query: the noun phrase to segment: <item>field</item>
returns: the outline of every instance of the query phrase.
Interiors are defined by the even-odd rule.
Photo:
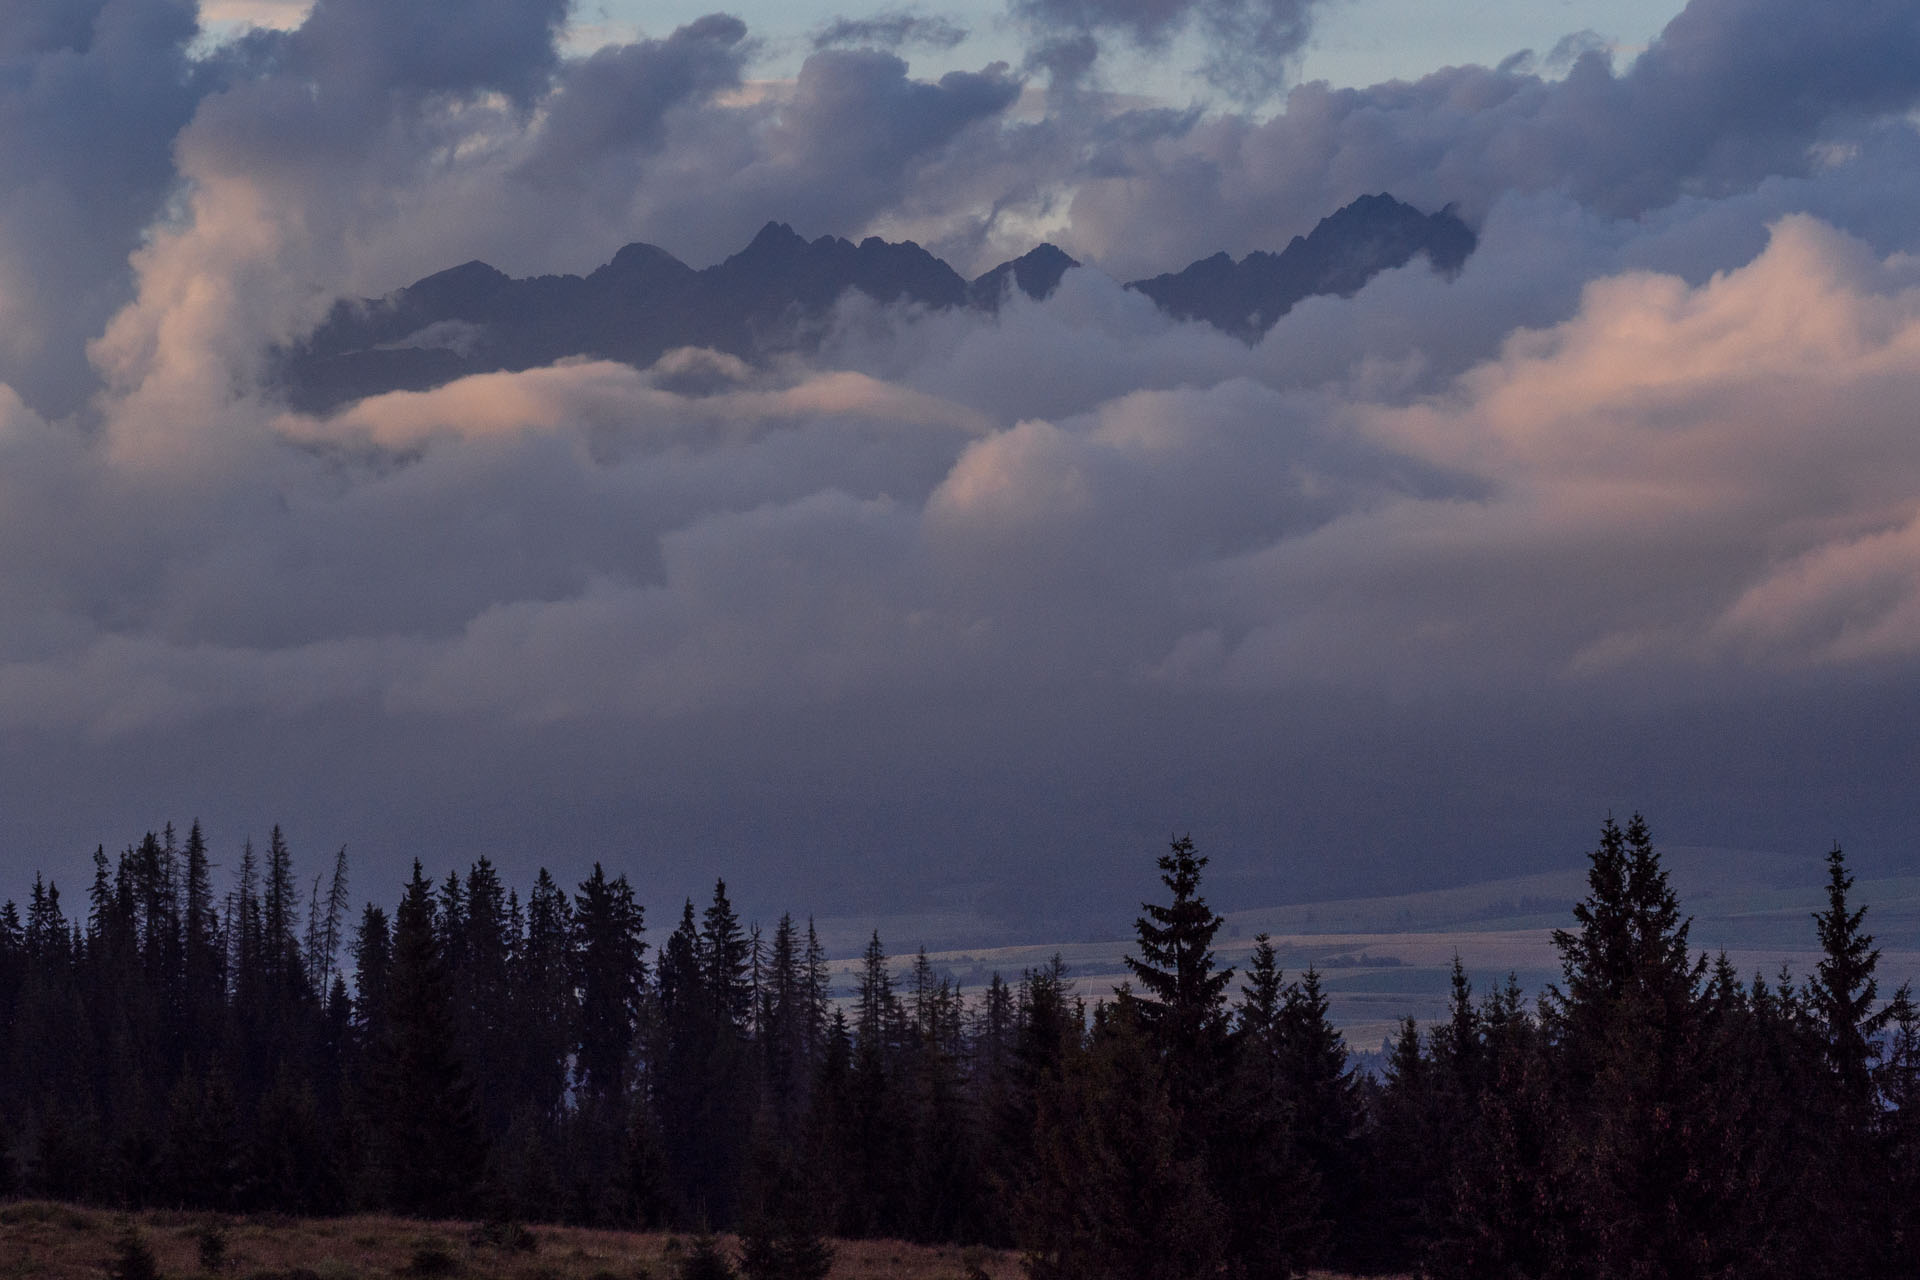
[[[325,1219],[297,1219],[280,1216],[210,1218],[207,1214],[168,1212],[123,1213],[32,1201],[0,1206],[0,1280],[101,1280],[130,1226],[151,1248],[163,1277],[203,1277],[199,1239],[209,1221],[218,1222],[225,1239],[225,1260],[216,1275],[243,1280],[432,1280],[669,1280],[693,1239],[683,1234],[622,1232],[540,1226],[519,1241],[489,1242],[473,1223],[418,1221],[371,1215]],[[964,1280],[971,1265],[993,1280],[1010,1280],[1024,1274],[1016,1254],[991,1250],[927,1247],[896,1241],[849,1241],[837,1243],[832,1280],[880,1280],[883,1276],[923,1280]],[[722,1248],[737,1257],[737,1240],[721,1237]]]
[[[372,1215],[325,1219],[298,1219],[281,1216],[227,1217],[165,1211],[126,1213],[31,1201],[0,1205],[0,1280],[99,1280],[107,1276],[130,1227],[155,1256],[160,1275],[171,1280],[435,1280],[671,1280],[692,1239],[684,1234],[636,1233],[539,1226],[515,1244],[496,1231],[492,1242],[470,1222],[419,1221]],[[932,1247],[891,1240],[836,1241],[832,1280],[1010,1280],[1026,1275],[1016,1253],[978,1248]],[[209,1223],[217,1223],[225,1242],[225,1259],[211,1274],[201,1265],[200,1240]],[[722,1248],[737,1258],[737,1240],[721,1236]]]

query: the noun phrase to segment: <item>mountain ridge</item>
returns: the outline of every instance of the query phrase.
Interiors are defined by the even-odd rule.
[[[831,307],[850,289],[886,304],[904,301],[934,309],[997,310],[1016,291],[1043,301],[1079,262],[1049,242],[968,280],[917,243],[824,236],[808,241],[783,222],[769,221],[744,248],[713,266],[696,270],[655,245],[633,242],[588,274],[514,278],[477,259],[442,270],[377,299],[340,300],[308,336],[275,352],[274,379],[291,407],[316,414],[382,391],[429,389],[472,373],[539,367],[569,356],[590,356],[646,367],[675,347],[704,346],[752,360],[808,347],[821,333]],[[1383,193],[1352,201],[1276,254],[1257,250],[1237,262],[1223,252],[1171,273],[1126,283],[1177,318],[1203,321],[1252,342],[1302,299],[1317,294],[1351,295],[1375,275],[1424,254],[1442,274],[1455,274],[1476,245],[1475,235],[1450,208],[1428,215]]]

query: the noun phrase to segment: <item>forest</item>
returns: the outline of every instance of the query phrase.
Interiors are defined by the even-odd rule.
[[[1873,943],[1841,849],[1828,854],[1827,907],[1808,922],[1823,956],[1813,973],[1745,976],[1689,945],[1689,927],[1644,820],[1605,823],[1569,926],[1554,932],[1562,980],[1530,1001],[1511,977],[1480,992],[1456,961],[1448,1019],[1424,1028],[1405,1021],[1377,1078],[1354,1068],[1313,969],[1289,977],[1264,936],[1242,974],[1215,961],[1219,918],[1201,891],[1206,858],[1184,837],[1157,859],[1164,891],[1136,920],[1130,983],[1091,1002],[1059,961],[967,995],[922,954],[898,965],[872,937],[852,991],[834,991],[814,926],[784,915],[769,932],[742,924],[723,883],[654,930],[629,881],[599,867],[569,891],[543,870],[522,898],[485,858],[436,882],[416,863],[396,902],[350,915],[346,853],[303,893],[283,834],[242,851],[232,885],[217,890],[201,827],[150,833],[112,859],[102,850],[83,906],[37,876],[25,904],[0,907],[0,1193],[113,1206],[320,1215],[375,1209],[422,1217],[739,1231],[742,1272],[758,1280],[824,1277],[836,1238],[886,1237],[1019,1248],[1034,1280],[1294,1277],[1311,1267],[1441,1277],[1911,1277],[1920,1253],[1920,1017],[1905,987],[1882,998]]]

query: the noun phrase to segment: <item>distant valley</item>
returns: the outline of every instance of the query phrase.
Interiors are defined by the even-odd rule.
[[[1370,1053],[1408,1014],[1425,1023],[1444,1017],[1452,959],[1458,954],[1479,996],[1497,988],[1511,972],[1530,998],[1561,977],[1551,931],[1574,926],[1571,907],[1588,893],[1585,869],[1571,867],[1494,881],[1397,895],[1224,911],[1225,925],[1215,943],[1221,962],[1244,969],[1258,933],[1271,934],[1283,966],[1295,977],[1310,964],[1320,969],[1334,1020],[1355,1052]],[[1741,977],[1777,977],[1784,962],[1801,983],[1811,975],[1821,953],[1811,917],[1826,901],[1817,858],[1709,848],[1673,848],[1665,856],[1696,953],[1727,951]],[[876,927],[901,963],[924,938],[933,965],[975,993],[997,972],[1010,981],[1060,954],[1082,995],[1099,1000],[1129,976],[1122,958],[1137,946],[1119,921],[1111,938],[1016,943],[986,921],[955,915],[821,920],[820,924],[836,960],[835,989],[851,992],[867,931]],[[1859,880],[1854,900],[1868,909],[1864,926],[1881,949],[1881,995],[1888,998],[1903,981],[1920,980],[1920,877],[1897,875]]]

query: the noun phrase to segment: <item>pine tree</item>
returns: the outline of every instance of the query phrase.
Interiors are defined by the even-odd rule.
[[[525,938],[516,968],[515,995],[517,1042],[521,1050],[519,1097],[541,1124],[556,1119],[567,1088],[568,1061],[577,1040],[578,1008],[573,976],[576,966],[572,912],[566,896],[544,868],[539,871],[527,902]]]
[[[1331,1257],[1342,1266],[1370,1266],[1376,1260],[1365,1255],[1375,1233],[1374,1213],[1365,1200],[1366,1183],[1359,1142],[1364,1115],[1359,1073],[1350,1065],[1343,1037],[1332,1021],[1317,970],[1310,965],[1301,979],[1286,985],[1275,1035],[1283,1093],[1292,1107],[1292,1136],[1301,1160],[1318,1183],[1321,1207],[1330,1228]]]
[[[1828,854],[1828,909],[1813,916],[1823,954],[1807,990],[1807,1000],[1818,1021],[1826,1059],[1850,1121],[1863,1127],[1869,1123],[1876,1104],[1873,1075],[1880,1037],[1894,1015],[1892,1007],[1878,1008],[1878,985],[1875,974],[1880,954],[1870,934],[1861,931],[1867,907],[1850,908],[1848,898],[1853,882],[1838,843]]]
[[[392,958],[392,938],[385,911],[378,904],[368,903],[364,907],[352,947],[355,964],[355,993],[354,1022],[357,1033],[364,1044],[372,1045],[385,1034],[385,1011]]]
[[[804,1109],[813,1065],[808,1051],[810,1010],[795,924],[790,914],[782,914],[773,935],[757,1019],[769,1099],[773,1108],[775,1121],[783,1134],[790,1134]]]
[[[305,959],[306,983],[314,993],[326,993],[336,972],[345,913],[349,906],[347,849],[343,846],[338,850],[326,895],[320,893],[320,879],[316,875],[311,895]]]
[[[1699,1131],[1688,1108],[1698,1096],[1699,1044],[1695,999],[1706,965],[1689,963],[1688,929],[1643,819],[1636,814],[1623,833],[1610,818],[1591,861],[1588,897],[1574,909],[1579,932],[1554,931],[1567,988],[1548,992],[1563,1093],[1570,1107],[1556,1158],[1556,1175],[1567,1183],[1569,1202],[1579,1206],[1578,1238],[1563,1245],[1571,1265],[1585,1265],[1596,1275],[1627,1275],[1650,1268],[1694,1264],[1703,1246],[1691,1233],[1692,1224],[1712,1220],[1711,1186],[1699,1176]]]
[[[616,1099],[623,1090],[629,1058],[639,1026],[641,995],[646,976],[643,914],[624,875],[609,880],[598,862],[589,877],[580,884],[574,906],[576,985],[579,992],[579,1029],[577,1049],[580,1075],[586,1090],[604,1099]]]
[[[1826,1170],[1818,1218],[1819,1256],[1846,1272],[1870,1276],[1884,1266],[1878,1243],[1899,1229],[1872,1188],[1890,1162],[1883,1142],[1882,1099],[1876,1078],[1884,1031],[1899,1013],[1899,1001],[1878,1009],[1877,967],[1880,953],[1862,927],[1868,909],[1848,904],[1853,881],[1838,843],[1828,854],[1827,909],[1813,916],[1823,954],[1805,994],[1831,1090],[1831,1103],[1818,1136],[1817,1156]]]
[[[376,1135],[381,1168],[392,1204],[403,1212],[431,1216],[458,1215],[469,1208],[485,1150],[472,1105],[471,1085],[454,1053],[451,995],[440,950],[433,892],[417,861],[395,917],[390,968],[383,1011],[386,1027],[378,1049]]]
[[[310,993],[311,988],[306,984],[302,951],[298,941],[299,903],[291,853],[278,824],[271,829],[262,905],[262,971],[276,1004],[298,999]]]
[[[703,977],[714,1016],[718,1022],[738,1032],[746,1032],[752,1017],[753,990],[750,980],[750,946],[728,899],[724,880],[717,880],[711,904],[703,914],[700,944]]]
[[[691,1246],[680,1260],[676,1272],[677,1280],[733,1280],[737,1274],[715,1237],[703,1229],[695,1238]]]
[[[772,1140],[764,1131],[754,1148],[749,1171],[750,1190],[746,1217],[741,1234],[741,1274],[749,1280],[824,1280],[830,1271],[834,1250],[822,1233],[819,1194],[800,1166],[798,1153],[791,1144]]]
[[[175,1202],[190,1208],[226,1211],[236,1207],[243,1180],[239,1157],[238,1118],[234,1093],[218,1065],[183,1072],[173,1087],[169,1101],[165,1159],[168,1184]]]
[[[1891,1216],[1885,1250],[1893,1258],[1911,1258],[1920,1247],[1920,1015],[1909,988],[1903,985],[1891,1002],[1891,1037],[1878,1076],[1884,1108],[1881,1119],[1886,1155],[1884,1176]]]
[[[191,825],[184,850],[185,876],[183,912],[183,965],[191,1032],[204,1035],[212,1030],[225,996],[225,959],[222,950],[207,847],[198,818]]]
[[[1303,1109],[1291,1078],[1287,1020],[1287,990],[1270,937],[1258,935],[1238,1008],[1228,1072],[1216,1113],[1210,1117],[1207,1151],[1210,1187],[1226,1209],[1227,1254],[1235,1274],[1250,1280],[1277,1280],[1294,1275],[1323,1253],[1328,1232],[1321,1209],[1319,1179],[1302,1153],[1296,1128]]]
[[[1568,1120],[1556,1092],[1558,1083],[1540,1027],[1524,1008],[1518,981],[1511,973],[1504,988],[1489,995],[1479,1014],[1486,1086],[1464,1126],[1462,1148],[1450,1163],[1448,1204],[1425,1244],[1422,1271],[1438,1280],[1480,1280],[1484,1277],[1543,1277],[1585,1273],[1569,1266],[1588,1261],[1567,1246],[1575,1208],[1555,1170]]]
[[[849,1144],[852,1202],[862,1213],[853,1224],[857,1235],[899,1234],[905,1221],[905,1198],[899,1175],[905,1164],[906,1125],[898,1070],[904,1018],[893,984],[887,955],[875,930],[864,952],[861,974],[856,986],[857,1015],[850,1082],[853,1110]]]
[[[490,1138],[503,1134],[514,1113],[513,1037],[518,1033],[513,1020],[511,966],[514,941],[505,891],[489,860],[482,856],[470,868],[464,889],[466,908],[461,946],[466,962],[455,1005],[455,1031],[460,1053],[474,1080],[479,1109]]]
[[[1061,1088],[1043,1095],[1038,1114],[1033,1178],[1022,1202],[1022,1242],[1028,1270],[1034,1280],[1180,1280],[1217,1274],[1225,1262],[1226,1212],[1210,1188],[1203,1158],[1189,1152],[1154,1041],[1141,1016],[1142,1004],[1123,991],[1116,1003],[1097,1007],[1089,1051],[1073,1059]]]
[[[830,972],[825,948],[819,939],[813,919],[809,916],[804,960],[806,1015],[806,1041],[808,1061],[817,1066],[824,1052],[831,1010]]]
[[[1198,893],[1200,876],[1209,859],[1196,853],[1190,837],[1172,840],[1169,852],[1157,859],[1162,881],[1173,897],[1167,905],[1144,903],[1135,924],[1139,956],[1126,956],[1125,963],[1143,989],[1138,1012],[1143,1027],[1160,1047],[1178,1108],[1200,1105],[1208,1082],[1219,1079],[1227,1042],[1225,994],[1233,969],[1216,967],[1212,941],[1223,922]]]

